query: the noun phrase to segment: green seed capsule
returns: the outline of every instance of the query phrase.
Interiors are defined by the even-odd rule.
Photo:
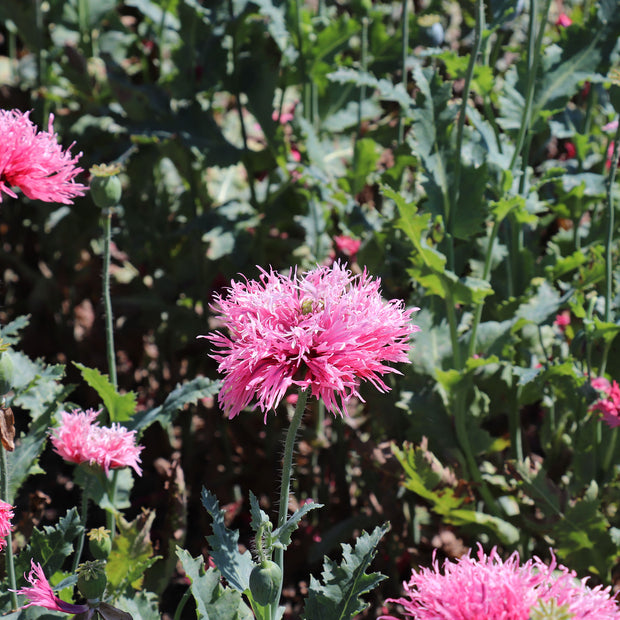
[[[250,575],[249,582],[250,589],[252,596],[257,603],[262,606],[266,606],[276,602],[282,579],[282,573],[280,568],[274,561],[266,560],[259,565],[254,567]]]
[[[7,351],[5,351],[0,354],[0,397],[13,388],[14,370],[13,362]]]
[[[90,186],[91,196],[96,205],[103,209],[114,207],[120,203],[122,192],[122,188],[120,180],[117,176],[95,176],[91,179]]]
[[[77,584],[80,594],[88,600],[93,600],[102,598],[107,584],[107,578],[105,572],[105,563],[100,560],[90,562],[85,562],[78,567],[78,579]]]

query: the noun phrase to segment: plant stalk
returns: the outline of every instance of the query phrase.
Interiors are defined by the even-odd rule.
[[[18,601],[16,593],[13,591],[17,589],[12,539],[12,534],[9,529],[6,539],[6,543],[5,562],[9,585],[11,591],[10,596],[12,609],[18,609]],[[1,458],[0,456],[0,485],[3,500],[9,503],[9,484],[8,461],[5,449],[0,445]]]
[[[117,377],[113,325],[113,317],[110,290],[110,251],[112,232],[112,221],[113,209],[107,209],[103,211],[104,227],[104,247],[103,280],[103,296],[105,316],[106,345],[107,349],[107,357],[110,381],[114,388],[117,389]]]
[[[75,574],[79,565],[84,546],[84,544],[86,533],[86,529],[88,505],[88,482],[89,478],[88,478],[82,491],[80,515],[80,520],[82,527],[82,531],[79,537],[74,557],[72,568],[72,572]]]
[[[406,65],[409,48],[408,6],[410,0],[402,0],[402,44],[401,59],[402,81],[403,86],[406,92],[407,86],[407,69]],[[402,144],[404,140],[404,122],[403,111],[401,108],[398,123],[398,145]]]
[[[300,388],[298,392],[298,398],[295,410],[288,429],[286,438],[284,455],[283,459],[278,518],[277,527],[281,528],[287,520],[293,457],[296,435],[301,423],[307,402],[308,390],[303,390]],[[284,550],[281,548],[276,548],[275,555],[275,561],[281,570],[284,578]],[[277,612],[283,584],[280,583],[278,595],[275,602],[271,606],[271,620],[277,620]]]

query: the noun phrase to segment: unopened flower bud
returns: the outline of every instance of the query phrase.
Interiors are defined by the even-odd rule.
[[[250,575],[249,582],[250,589],[252,596],[257,603],[262,606],[266,606],[274,603],[277,597],[282,580],[282,572],[279,566],[275,562],[268,560],[264,560],[258,565],[254,567]]]
[[[103,560],[107,559],[111,551],[112,545],[112,540],[110,536],[110,530],[108,530],[103,527],[92,529],[87,533],[89,540],[89,549],[94,558],[98,560]]]
[[[13,362],[7,351],[3,351],[0,355],[0,396],[4,395],[12,389],[14,376],[14,367]]]

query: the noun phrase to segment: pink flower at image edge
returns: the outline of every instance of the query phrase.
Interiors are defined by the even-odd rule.
[[[1,500],[0,501],[0,551],[2,551],[7,545],[6,537],[11,533],[12,526],[11,521],[14,516],[13,510],[13,506]]]
[[[356,276],[337,262],[330,267],[318,267],[300,276],[293,269],[286,275],[262,270],[258,281],[232,282],[226,297],[218,296],[213,307],[230,336],[215,332],[206,337],[217,350],[212,356],[219,364],[218,369],[224,376],[218,402],[231,419],[252,403],[264,413],[274,410],[292,387],[309,389],[312,395],[323,400],[328,410],[335,414],[346,415],[346,403],[352,397],[362,398],[357,390],[361,381],[367,381],[383,392],[390,390],[381,377],[386,374],[400,372],[386,363],[409,362],[410,338],[419,328],[411,323],[411,315],[416,309],[405,309],[401,300],[384,301],[380,294],[380,280],[371,278],[366,272]]]
[[[75,177],[84,170],[75,166],[82,152],[72,158],[70,151],[72,145],[64,152],[53,130],[53,114],[49,118],[48,131],[39,131],[29,118],[29,112],[23,113],[18,110],[0,110],[0,134],[2,138],[2,147],[0,151],[0,202],[2,202],[2,192],[14,198],[18,197],[10,187],[19,187],[27,197],[44,201],[71,204],[74,197],[84,195],[87,187],[74,181]]]
[[[569,613],[572,620],[620,620],[620,611],[609,587],[589,588],[586,584],[587,579],[578,580],[574,572],[558,564],[553,556],[550,564],[546,565],[537,557],[522,564],[516,551],[504,562],[494,547],[488,557],[480,546],[475,560],[468,555],[455,562],[445,560],[442,573],[438,562],[434,557],[432,568],[422,568],[417,572],[413,571],[410,582],[404,584],[405,596],[387,602],[400,604],[408,617],[425,620],[529,620],[532,610],[541,602],[548,604],[554,600],[557,606]],[[398,620],[393,616],[381,616],[380,620]]]
[[[135,444],[135,431],[129,431],[116,423],[109,427],[100,427],[96,420],[99,412],[90,409],[85,412],[78,410],[71,412],[61,412],[61,422],[60,426],[51,430],[51,440],[54,450],[65,460],[78,464],[87,463],[99,465],[107,474],[109,470],[125,467],[132,467],[139,476],[143,473],[140,467],[140,453],[144,447]]]
[[[72,604],[63,601],[55,595],[45,575],[41,565],[31,560],[31,572],[24,578],[32,585],[15,590],[16,594],[26,596],[30,601],[21,608],[27,608],[31,606],[37,606],[56,611],[73,614],[77,614],[85,612],[89,610],[89,606]]]
[[[610,382],[602,376],[591,380],[592,387],[601,393],[603,397],[594,402],[589,408],[589,411],[597,412],[601,414],[601,418],[611,429],[620,426],[620,387],[616,381]]]

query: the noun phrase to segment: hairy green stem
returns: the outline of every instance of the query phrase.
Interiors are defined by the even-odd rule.
[[[113,209],[105,209],[103,215],[104,234],[103,279],[103,296],[105,316],[105,325],[107,356],[109,375],[111,384],[117,389],[117,377],[115,351],[114,342],[113,317],[110,290],[110,261],[111,251],[110,251],[112,232],[112,221]]]
[[[5,538],[6,538],[6,543],[5,562],[9,585],[11,590],[11,605],[13,609],[17,609],[18,605],[17,595],[13,590],[17,590],[14,559],[12,543],[12,534],[10,528]],[[0,483],[2,499],[9,504],[9,481],[8,462],[6,450],[0,445],[1,458],[0,456]]]
[[[282,527],[287,520],[293,457],[296,435],[301,423],[302,418],[304,413],[308,396],[307,391],[300,388],[298,394],[298,398],[295,410],[286,437],[282,469],[282,475],[280,491],[279,508],[277,527]],[[276,563],[282,571],[284,577],[284,551],[281,547],[277,547],[275,552],[274,557]],[[275,602],[271,606],[271,620],[276,620],[279,601],[282,589],[282,583],[280,583],[278,595]]]
[[[407,90],[407,69],[406,65],[409,48],[408,6],[409,0],[402,0],[402,44],[401,59],[402,81],[403,87]],[[403,111],[401,108],[398,123],[398,143],[402,145],[404,138],[404,122]]]

